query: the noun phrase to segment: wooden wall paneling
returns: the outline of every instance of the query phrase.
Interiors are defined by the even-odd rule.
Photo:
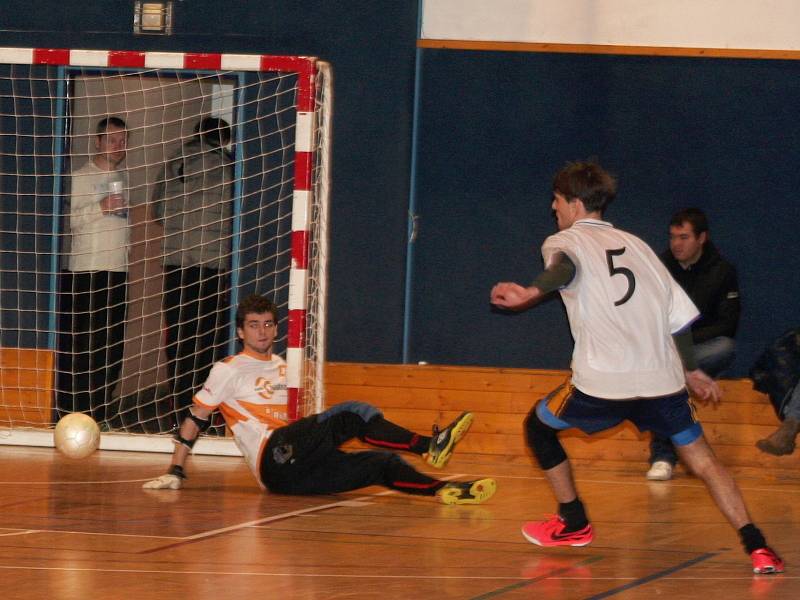
[[[433,423],[446,425],[462,411],[469,410],[475,413],[475,421],[469,434],[459,445],[459,454],[499,458],[504,456],[513,461],[529,460],[523,429],[524,420],[533,403],[566,380],[567,372],[562,371],[426,365],[388,365],[329,363],[326,369],[327,402],[331,405],[350,400],[362,400],[378,406],[390,420],[421,433],[428,433]],[[752,389],[752,383],[749,379],[722,380],[723,401],[717,406],[696,404],[698,417],[703,425],[706,436],[722,460],[728,465],[745,466],[800,464],[798,457],[770,457],[755,449],[755,442],[771,433],[779,423],[766,396]],[[592,437],[573,430],[561,435],[569,455],[577,460],[645,462],[649,454],[649,434],[641,434],[630,423]]]

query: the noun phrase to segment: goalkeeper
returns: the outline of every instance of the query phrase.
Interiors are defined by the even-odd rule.
[[[184,468],[185,461],[199,434],[208,427],[211,413],[218,408],[232,432],[236,443],[261,486],[275,493],[294,494],[329,494],[348,491],[372,485],[380,485],[405,493],[438,497],[444,504],[479,504],[490,498],[496,489],[496,481],[489,479],[460,482],[447,482],[420,473],[394,452],[378,451],[345,452],[338,447],[349,439],[358,438],[371,445],[393,451],[400,450],[426,456],[428,464],[436,468],[443,467],[472,422],[472,413],[464,413],[446,428],[429,437],[417,434],[386,420],[377,408],[364,402],[346,402],[287,425],[286,363],[271,351],[276,334],[276,307],[269,299],[254,295],[244,299],[237,308],[236,319],[237,333],[243,344],[242,352],[215,364],[206,382],[194,398],[191,409],[176,435],[176,447],[167,473],[142,485],[146,489],[179,489],[187,477]]]

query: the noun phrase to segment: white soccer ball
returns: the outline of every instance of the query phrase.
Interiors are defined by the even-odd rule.
[[[87,457],[98,448],[100,441],[100,429],[96,422],[88,415],[81,413],[71,413],[61,418],[55,427],[54,438],[55,447],[63,454],[70,458],[79,459]]]

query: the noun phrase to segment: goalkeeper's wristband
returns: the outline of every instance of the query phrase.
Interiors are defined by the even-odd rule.
[[[186,475],[182,466],[178,465],[171,465],[167,472],[167,474],[175,476],[182,480],[187,479],[187,475]]]

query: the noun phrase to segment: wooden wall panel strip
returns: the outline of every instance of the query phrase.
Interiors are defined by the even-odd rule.
[[[792,60],[800,60],[800,51],[794,50],[703,48],[645,46],[621,46],[609,45],[508,42],[461,40],[421,39],[417,41],[417,48],[489,51],[547,53],[661,56],[712,58],[726,58]]]
[[[542,397],[566,379],[568,373],[563,371],[411,365],[373,365],[342,363],[329,363],[326,367],[327,404],[332,405],[349,400],[367,401],[381,408],[389,419],[420,433],[429,433],[432,424],[445,425],[462,411],[469,410],[475,413],[475,421],[469,435],[460,443],[459,452],[474,458],[484,455],[495,460],[500,457],[512,462],[529,460],[523,432],[524,419],[536,399]],[[698,414],[708,438],[718,455],[728,464],[735,466],[785,466],[789,463],[800,466],[800,454],[779,458],[764,455],[755,448],[755,442],[771,433],[779,424],[766,396],[753,390],[750,379],[722,380],[724,399],[718,406],[697,406]],[[561,436],[572,457],[579,460],[641,462],[644,469],[647,458],[649,437],[627,424],[591,438],[578,432],[567,432]]]
[[[54,353],[49,350],[6,348],[0,348],[0,426],[39,425],[49,425],[51,420],[52,395],[54,384]]]

